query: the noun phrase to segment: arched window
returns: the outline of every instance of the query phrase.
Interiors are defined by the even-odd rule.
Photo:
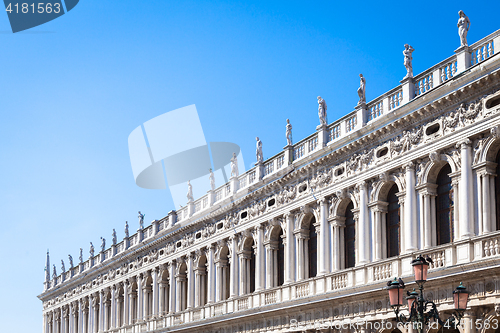
[[[178,311],[182,311],[186,310],[187,306],[187,291],[188,281],[187,270],[187,266],[185,262],[183,262],[180,267],[179,270],[178,285],[177,283],[178,289],[179,290],[175,291],[180,293],[180,309],[178,309]]]
[[[317,275],[317,239],[316,228],[314,225],[316,221],[314,217],[310,220],[309,227],[309,233],[308,246],[309,274],[309,278],[314,277]]]
[[[252,240],[251,246],[250,249],[250,276],[249,293],[253,293],[255,290],[255,269],[256,261],[254,249],[253,250],[254,245],[254,241]]]
[[[350,202],[346,209],[345,216],[346,217],[344,234],[345,268],[355,267],[355,224],[354,215],[352,211],[354,208],[353,202]]]
[[[396,184],[394,184],[389,191],[387,199],[388,203],[388,209],[386,223],[387,253],[387,257],[399,256],[400,252],[400,206],[398,198],[395,194],[399,191]]]
[[[450,175],[451,169],[450,165],[446,164],[441,170],[438,175],[437,180],[436,214],[437,245],[449,243],[453,240],[453,192]]]
[[[283,285],[284,281],[284,243],[282,238],[283,234],[283,231],[280,227],[280,231],[278,237],[278,246],[277,261],[278,259],[277,268],[277,280],[278,286],[279,286]]]
[[[196,269],[196,278],[199,279],[199,282],[196,282],[196,286],[195,303],[196,306],[204,306],[207,302],[207,277],[208,279],[206,267],[207,260],[206,255],[202,254],[200,257],[197,264],[198,266]]]

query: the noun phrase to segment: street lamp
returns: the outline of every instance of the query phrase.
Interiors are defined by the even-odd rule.
[[[424,285],[427,280],[427,275],[429,264],[433,262],[429,257],[425,258],[420,255],[411,262],[414,270],[415,280],[418,286],[419,291],[407,292],[408,311],[409,311],[408,317],[398,311],[403,304],[403,298],[405,285],[401,278],[392,280],[387,283],[387,288],[389,295],[390,306],[395,310],[397,322],[405,324],[410,323],[416,325],[419,333],[423,332],[423,327],[428,324],[431,319],[437,320],[440,325],[459,323],[467,306],[469,293],[461,282],[453,293],[454,299],[454,308],[455,312],[451,317],[447,319],[446,323],[440,319],[435,303],[429,300],[425,300],[423,295]]]

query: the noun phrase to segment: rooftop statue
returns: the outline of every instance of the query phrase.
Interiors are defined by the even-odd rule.
[[[63,260],[61,258],[61,269],[63,275],[65,272],[65,265]]]
[[[289,120],[290,119],[287,119],[286,132],[287,145],[289,146],[292,145],[293,141],[292,140],[292,126]]]
[[[214,174],[211,168],[210,167],[209,173],[210,187],[213,192],[215,189],[215,179]],[[232,167],[231,168],[232,170]]]
[[[233,151],[233,156],[231,159],[231,177],[237,177],[239,176],[238,163],[236,154]]]
[[[257,163],[261,163],[263,162],[263,158],[262,141],[258,138],[260,137],[256,137],[256,142],[257,140],[256,147],[256,155]]]
[[[410,78],[413,77],[412,59],[412,53],[414,50],[412,46],[408,44],[406,44],[404,45],[405,49],[403,52],[404,58],[404,65],[407,71],[406,78]]]
[[[73,259],[71,255],[69,254],[68,256],[70,269],[73,268]]]
[[[366,103],[365,93],[365,89],[366,81],[362,74],[359,74],[360,80],[360,86],[357,91],[359,98],[358,106],[359,105],[363,103]]]
[[[461,40],[461,46],[468,46],[467,39],[467,35],[468,31],[470,28],[470,21],[469,19],[461,9],[458,13],[460,17],[457,24],[458,30],[459,35]]]
[[[192,186],[189,180],[188,183],[188,189],[187,196],[188,202],[190,202],[194,200]]]
[[[105,238],[101,237],[100,236],[101,240],[101,252],[104,252],[105,248]]]
[[[144,229],[144,220],[145,214],[141,214],[141,213],[139,210],[138,213],[140,215],[138,215],[140,227],[139,227],[141,230]]]
[[[91,241],[90,244],[90,249],[89,251],[91,259],[93,256],[94,258],[94,247]]]
[[[112,244],[115,245],[116,245],[117,241],[117,237],[115,229],[113,229],[112,238]]]
[[[81,247],[80,250],[79,259],[80,263],[83,263],[83,250]]]
[[[53,273],[52,276],[54,280],[57,276],[57,274],[55,264],[53,266]]]
[[[327,125],[327,106],[325,100],[319,96],[317,97],[318,103],[318,112],[320,123],[320,125]]]
[[[125,238],[129,238],[129,230],[128,221],[126,221],[125,226]]]

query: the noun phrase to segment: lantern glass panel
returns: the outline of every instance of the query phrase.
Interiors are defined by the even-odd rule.
[[[399,289],[401,288],[392,288],[388,290],[389,292],[389,297],[391,306],[401,306],[402,304],[403,298],[403,294],[402,290]]]
[[[427,279],[428,265],[426,264],[417,264],[413,266],[414,268],[415,281],[424,281],[424,283]]]

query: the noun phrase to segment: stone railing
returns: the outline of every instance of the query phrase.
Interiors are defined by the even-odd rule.
[[[429,272],[429,279],[440,277],[442,268],[447,268],[446,274],[461,272],[468,267],[462,265],[469,262],[471,271],[481,260],[490,260],[495,258],[500,261],[500,230],[488,234],[439,246],[432,249],[406,254],[372,263],[331,273],[281,286],[244,295],[173,314],[165,314],[159,318],[151,318],[117,330],[117,332],[124,333],[131,328],[135,328],[134,332],[140,332],[142,327],[147,323],[149,330],[153,330],[188,323],[206,318],[259,308],[265,306],[333,292],[338,293],[350,293],[349,288],[371,288],[378,291],[389,280],[395,277],[402,277],[410,283],[413,279],[411,261],[419,255],[428,256],[433,260]]]

